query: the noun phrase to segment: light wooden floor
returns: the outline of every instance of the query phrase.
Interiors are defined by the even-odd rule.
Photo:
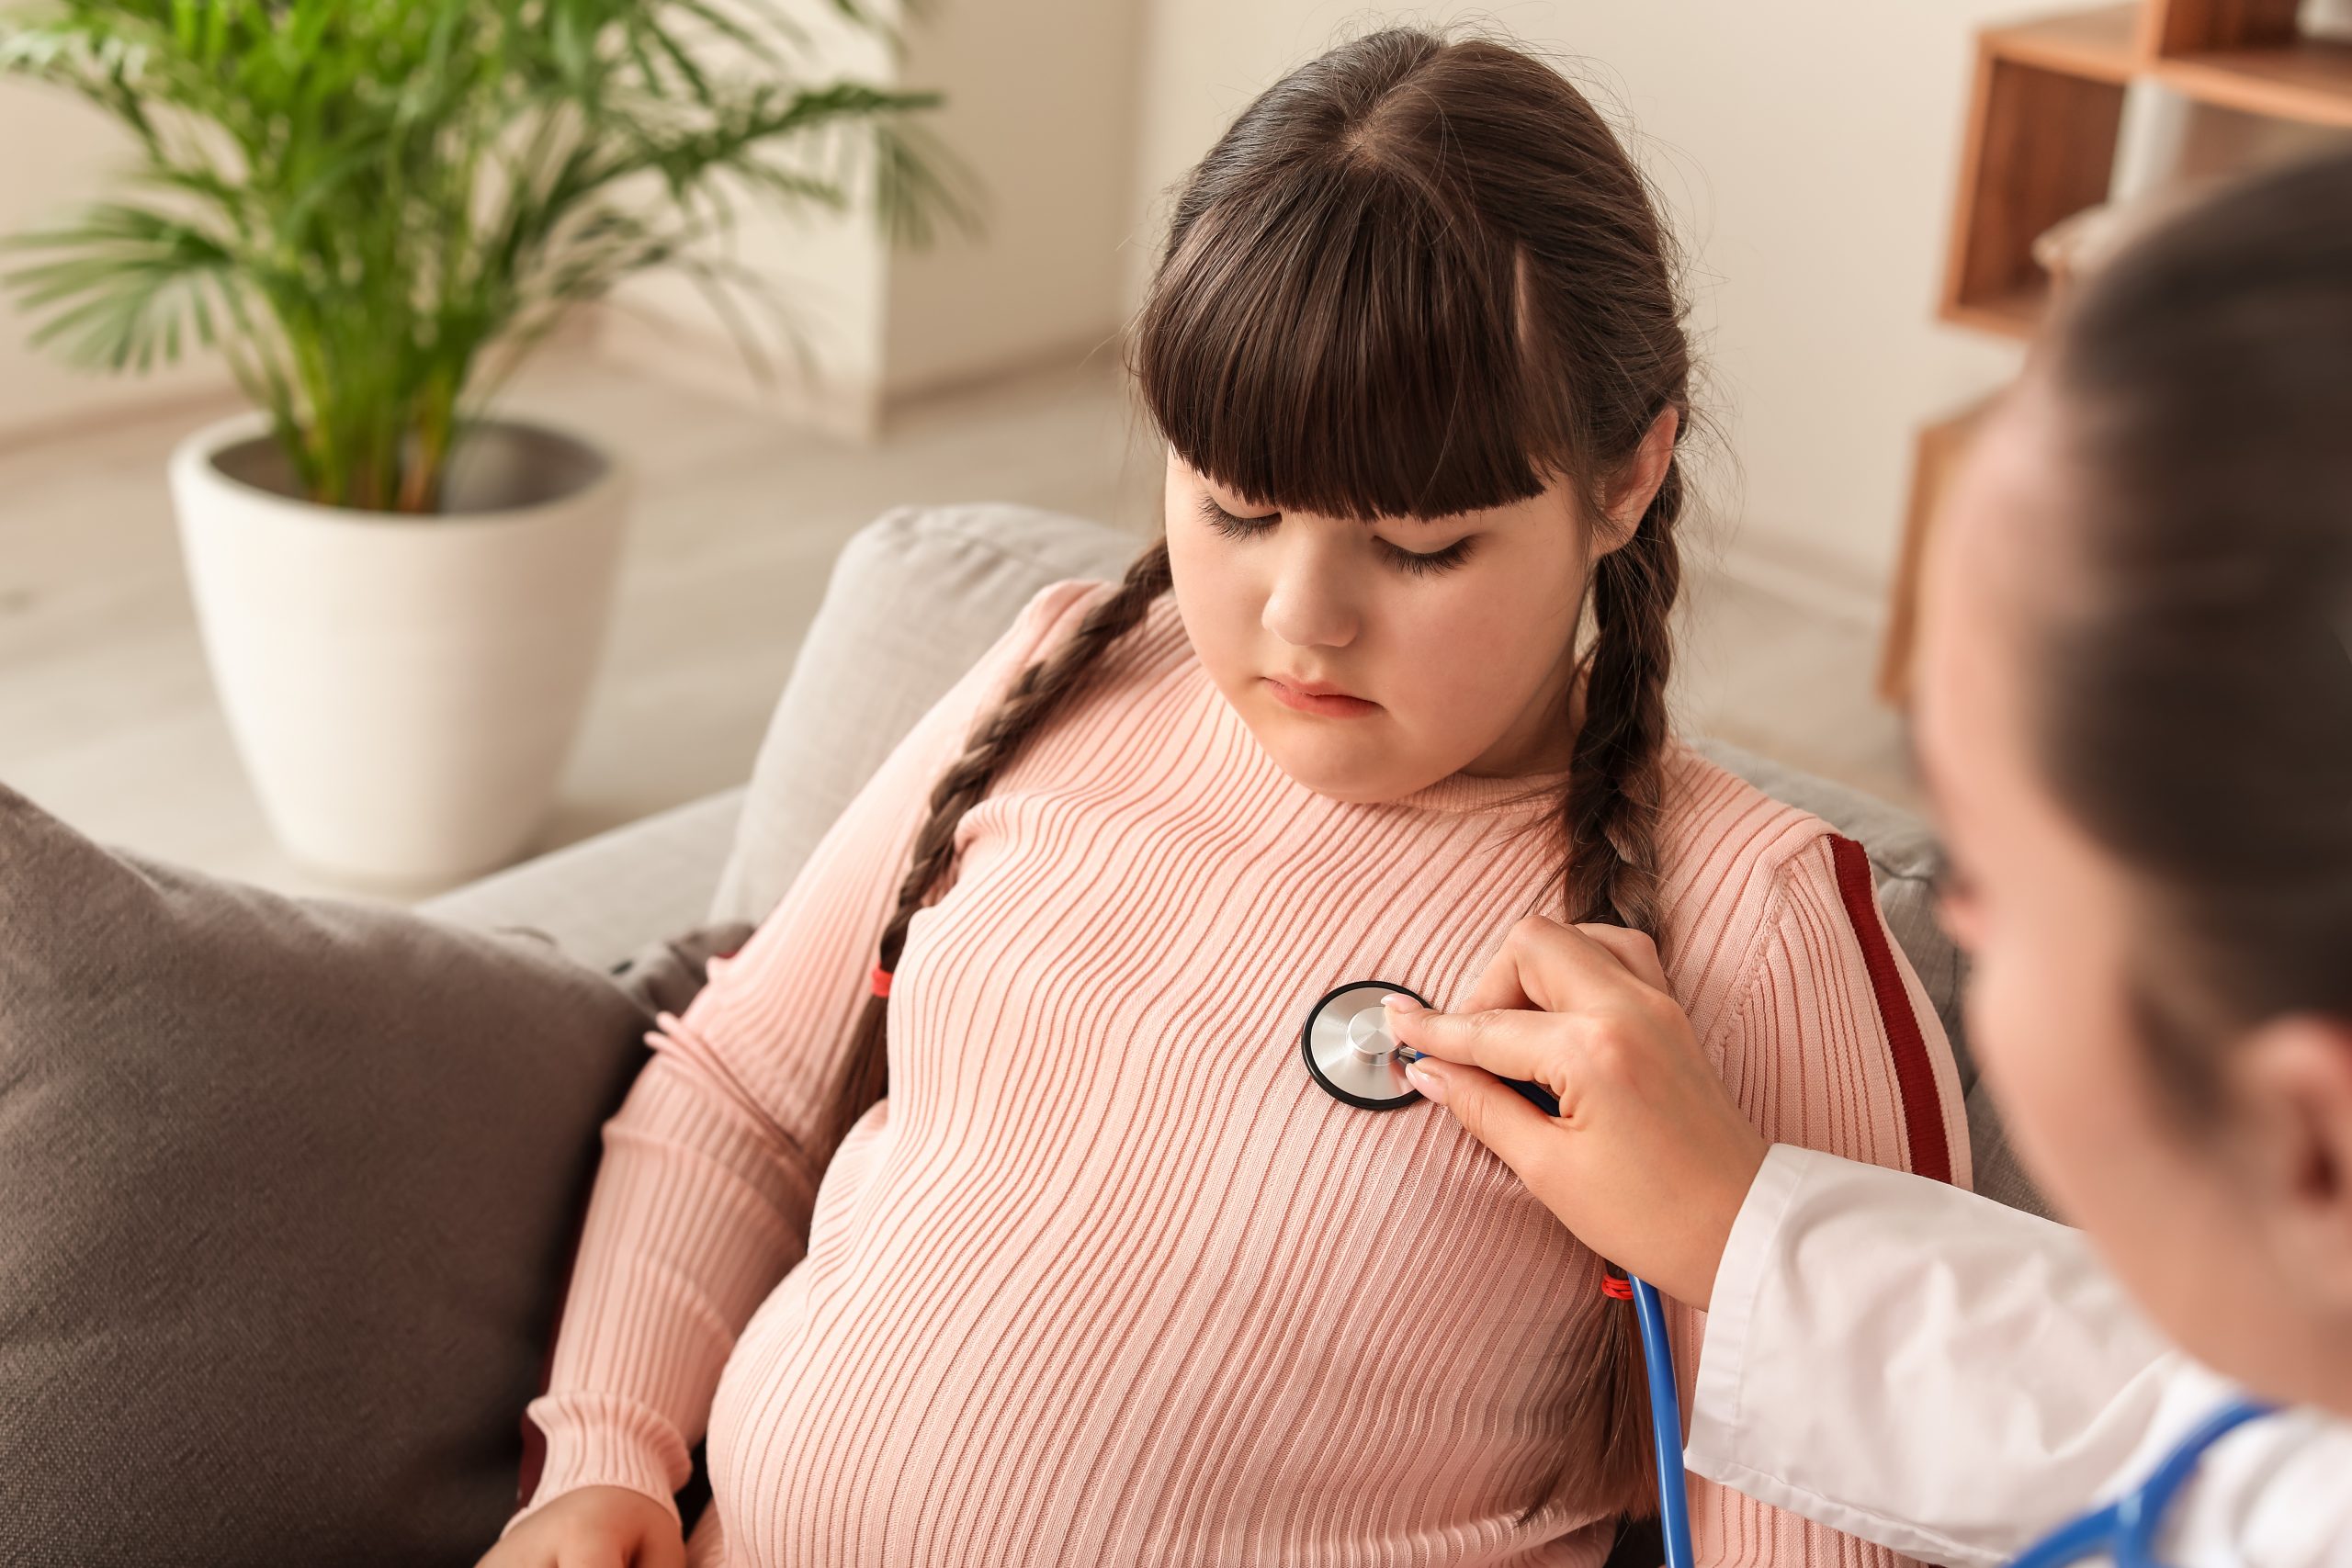
[[[507,406],[580,429],[624,453],[641,484],[606,658],[554,815],[537,847],[547,850],[741,781],[841,542],[876,513],[896,503],[1004,499],[1099,517],[1144,533],[1157,524],[1159,468],[1111,355],[928,399],[901,412],[873,446],[785,430],[752,410],[656,386],[568,348],[549,354],[516,388]],[[175,411],[0,454],[0,778],[97,839],[277,888],[408,901],[437,889],[353,887],[292,864],[275,846],[243,776],[205,670],[164,492],[164,458],[179,435],[225,408]],[[1702,558],[1692,575],[1676,708],[1681,723],[1914,805],[1896,721],[1869,697],[1874,630],[1849,618],[1805,610]]]

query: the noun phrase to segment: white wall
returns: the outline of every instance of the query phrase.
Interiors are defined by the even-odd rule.
[[[720,248],[732,261],[767,279],[775,300],[798,322],[817,362],[815,381],[805,380],[784,339],[768,318],[773,306],[741,301],[741,324],[770,360],[779,384],[761,386],[738,351],[731,328],[691,279],[675,270],[650,271],[622,284],[594,323],[606,354],[619,363],[673,381],[773,408],[782,419],[857,434],[872,429],[879,410],[888,279],[887,252],[867,212],[834,215],[812,205],[789,210],[757,194],[738,200],[739,226]],[[815,6],[795,6],[791,13],[810,35],[812,49],[800,72],[807,81],[854,80],[886,89],[895,86],[898,69],[881,38]]]
[[[131,142],[97,111],[61,91],[6,78],[0,81],[0,235],[56,223],[76,205],[100,197],[108,172],[128,163]],[[33,349],[28,341],[35,321],[18,314],[12,292],[0,297],[0,442],[29,435],[95,414],[228,386],[229,378],[219,364],[194,358],[175,373],[144,378],[106,375],[70,367],[55,352]],[[0,251],[0,272],[10,272],[41,259],[38,252]]]
[[[1141,0],[943,0],[934,20],[915,32],[906,85],[941,89],[947,102],[933,118],[938,134],[980,172],[989,189],[986,232],[977,241],[945,238],[931,251],[902,251],[891,258],[885,378],[893,396],[962,379],[1054,352],[1107,346],[1118,330],[1125,304],[1125,267],[1120,243],[1132,216],[1143,24]]]
[[[1891,569],[1914,427],[2008,375],[2016,347],[1931,322],[1962,129],[1973,27],[2018,9],[2014,0],[1531,0],[1499,8],[1366,6],[1340,0],[942,0],[932,21],[911,28],[902,65],[848,43],[840,67],[947,91],[938,131],[980,170],[992,193],[991,232],[978,243],[947,237],[933,254],[886,253],[865,222],[756,222],[743,239],[744,259],[775,272],[820,331],[831,383],[825,406],[794,412],[853,429],[868,426],[886,395],[978,375],[1088,344],[1108,354],[1156,249],[1163,191],[1252,96],[1291,65],[1384,20],[1475,17],[1588,62],[1578,70],[1638,126],[1638,143],[1692,252],[1694,319],[1710,377],[1704,393],[1735,462],[1716,462],[1702,479],[1721,513],[1739,518],[1743,544],[1868,592]],[[0,230],[12,230],[90,190],[118,147],[109,127],[69,99],[0,82]],[[89,378],[30,353],[14,321],[0,324],[0,435],[198,385]],[[631,288],[626,355],[697,381],[741,385],[722,333],[690,289],[673,278]]]
[[[632,284],[620,302],[629,318],[605,323],[607,346],[629,361],[854,434],[872,431],[889,400],[1057,356],[1074,357],[1115,337],[1125,304],[1122,240],[1132,214],[1142,0],[940,0],[928,20],[907,27],[904,61],[891,62],[868,33],[826,28],[831,71],[881,85],[942,92],[944,105],[920,117],[924,127],[976,173],[984,189],[982,232],[969,237],[943,225],[931,249],[890,249],[878,240],[868,214],[800,220],[763,215],[744,224],[739,256],[772,278],[819,331],[822,385],[761,391],[726,350],[726,332],[689,287],[671,276]]]
[[[1480,19],[1511,36],[1582,60],[1574,73],[1634,122],[1639,153],[1666,197],[1692,258],[1693,318],[1711,384],[1702,388],[1734,462],[1713,464],[1701,479],[1719,513],[1738,519],[1739,547],[1832,580],[1856,598],[1874,592],[1893,568],[1914,426],[2007,378],[2019,358],[2016,347],[1932,323],[1965,114],[1975,26],[2018,11],[2016,0],[1531,0],[1503,7],[1363,6],[1326,0],[1153,0],[1146,45],[1136,257],[1127,288],[1135,299],[1170,184],[1254,96],[1295,63],[1388,20]]]

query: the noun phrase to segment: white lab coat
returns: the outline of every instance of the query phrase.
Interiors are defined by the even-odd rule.
[[[1995,1568],[2049,1529],[2139,1483],[2177,1438],[2231,1394],[2230,1385],[2157,1339],[2075,1231],[1939,1183],[1809,1151],[1775,1145],[1736,1220],[1718,1274],[1697,1374],[1685,1461],[1692,1471],[1781,1507],[1924,1560],[1960,1568]],[[2178,1568],[2352,1566],[2352,1423],[2301,1410],[2245,1425],[2216,1445],[2173,1513],[2163,1542]]]

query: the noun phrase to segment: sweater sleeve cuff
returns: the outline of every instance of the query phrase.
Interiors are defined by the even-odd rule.
[[[692,1477],[692,1461],[686,1445],[673,1423],[650,1407],[632,1399],[584,1392],[539,1395],[526,1407],[526,1415],[545,1438],[545,1461],[532,1498],[502,1528],[501,1540],[524,1520],[560,1495],[594,1484],[625,1487],[653,1498],[678,1519],[675,1495]]]

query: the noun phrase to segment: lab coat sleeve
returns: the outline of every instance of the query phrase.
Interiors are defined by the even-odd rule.
[[[2144,1470],[2154,1433],[2177,1429],[2214,1405],[2223,1389],[2146,1328],[2077,1232],[1941,1183],[1780,1144],[1771,1149],[1732,1229],[1712,1298],[1690,1413],[1687,1461],[1692,1471],[1780,1507],[1932,1562],[1990,1568]]]
[[[1775,868],[1769,910],[1742,962],[1740,982],[1706,1032],[1706,1049],[1742,1108],[1768,1138],[1879,1166],[1924,1171],[1965,1183],[1971,1168],[1958,1077],[1948,1043],[1884,926],[1859,847],[1822,831],[1797,844]],[[1694,1551],[1700,1562],[1729,1568],[1809,1564],[1852,1568],[1895,1568],[1897,1556],[1882,1542],[1856,1540],[1836,1522],[1779,1506],[1772,1498],[1725,1487],[1702,1475],[1688,1484]],[[1679,1305],[1668,1307],[1668,1327],[1686,1404],[1705,1329],[1703,1315]],[[1800,1403],[1810,1397],[1800,1388],[1787,1396]]]

